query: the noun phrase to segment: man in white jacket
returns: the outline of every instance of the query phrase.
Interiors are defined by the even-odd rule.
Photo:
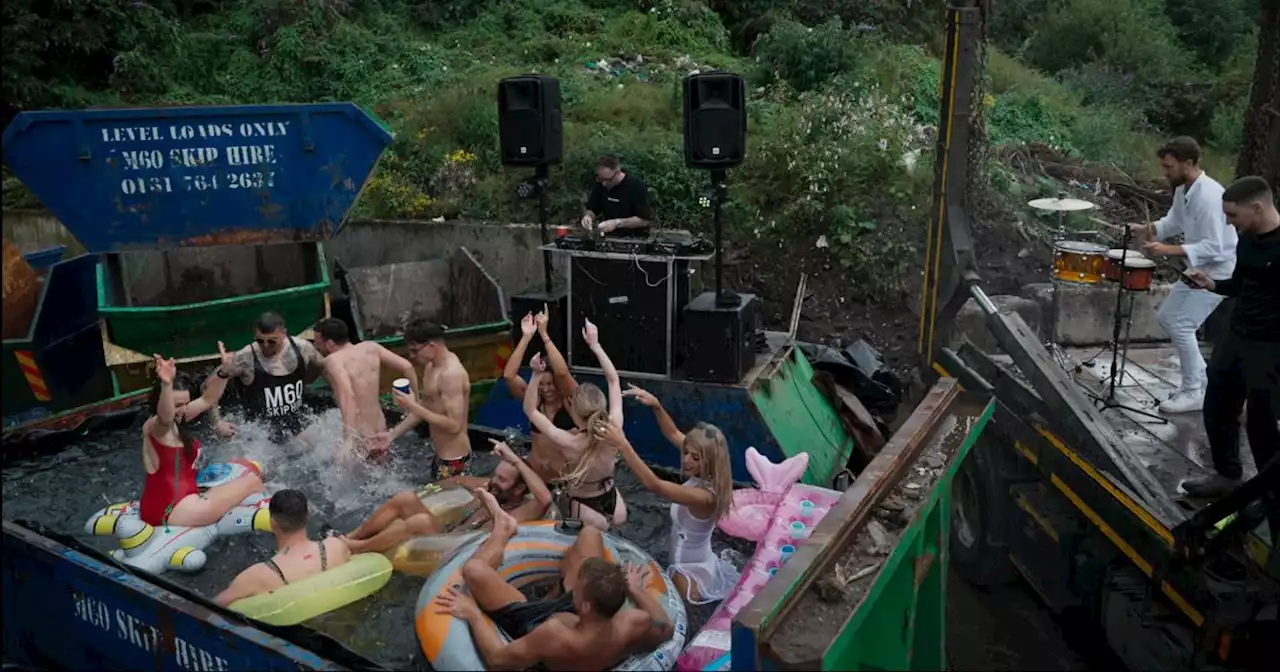
[[[1230,279],[1236,263],[1235,252],[1238,239],[1235,229],[1227,224],[1222,207],[1223,186],[1203,172],[1199,164],[1201,149],[1197,142],[1190,137],[1177,137],[1157,150],[1163,172],[1174,191],[1172,206],[1167,215],[1156,222],[1130,226],[1147,238],[1144,248],[1148,257],[1185,257],[1187,268],[1199,270],[1213,280]],[[1206,363],[1200,351],[1197,335],[1198,329],[1223,300],[1222,296],[1178,282],[1159,309],[1158,319],[1176,349],[1181,371],[1181,388],[1160,405],[1159,410],[1168,414],[1197,412],[1203,409],[1206,380]],[[1169,244],[1162,241],[1181,234],[1184,239],[1183,244]]]

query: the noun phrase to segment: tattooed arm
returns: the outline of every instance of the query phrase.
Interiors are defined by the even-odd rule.
[[[297,344],[304,360],[301,365],[305,367],[305,374],[304,381],[308,386],[312,383],[324,373],[324,357],[315,347],[313,343],[304,339],[299,339],[292,337]]]

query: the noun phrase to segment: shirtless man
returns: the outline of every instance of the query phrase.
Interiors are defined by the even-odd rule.
[[[389,434],[388,441],[393,441],[424,421],[430,426],[430,444],[434,449],[430,471],[434,480],[443,480],[468,473],[472,459],[472,451],[467,431],[470,393],[469,375],[456,355],[449,350],[444,340],[444,332],[439,326],[426,320],[416,320],[408,325],[405,331],[405,340],[411,360],[424,366],[421,382],[421,402],[414,395],[393,391],[393,400],[407,415]]]
[[[230,371],[217,370],[217,376],[233,378],[239,381],[246,416],[252,420],[263,422],[270,428],[272,441],[282,443],[301,434],[306,426],[306,412],[303,405],[303,387],[325,373],[323,357],[312,343],[289,335],[280,314],[268,312],[261,315],[255,324],[254,342],[237,351]],[[353,424],[354,406],[344,402],[349,396],[330,380],[341,410],[346,405],[343,416],[348,424]],[[226,437],[237,431],[233,425],[216,417],[215,427],[219,435]]]
[[[307,535],[308,503],[304,494],[296,490],[282,490],[272,495],[269,506],[271,526],[276,540],[277,554],[263,563],[254,564],[242,572],[213,600],[224,607],[240,599],[268,592],[326,570],[340,566],[349,560],[351,552],[341,539],[331,537],[318,542],[310,540]]]
[[[357,451],[364,456],[377,459],[389,455],[387,437],[387,423],[379,400],[382,367],[388,367],[408,380],[415,395],[418,390],[417,375],[412,363],[375,342],[367,341],[351,345],[347,324],[338,318],[325,318],[315,325],[315,347],[324,357],[324,365],[328,379],[343,378],[354,399],[349,402],[355,407],[354,426],[344,428],[344,436],[350,436]]]
[[[545,483],[530,466],[504,443],[493,440],[493,453],[502,460],[490,480],[467,476],[458,476],[445,483],[471,489],[481,488],[492,494],[502,509],[520,522],[539,520],[546,514],[552,502],[552,494]],[[385,552],[414,537],[447,532],[446,527],[427,507],[418,491],[407,490],[396,494],[384,504],[364,523],[344,539],[353,552]],[[480,508],[480,501],[473,499],[470,511],[453,529],[482,529],[493,525],[488,513]]]
[[[463,566],[461,573],[470,597],[454,586],[436,600],[441,610],[469,623],[476,648],[488,669],[524,669],[540,664],[550,670],[607,670],[632,653],[652,651],[673,636],[673,625],[661,605],[644,590],[647,571],[637,566],[621,567],[604,559],[603,534],[589,525],[579,529],[577,540],[562,559],[560,595],[533,603],[497,573],[506,544],[518,530],[515,518],[501,509],[493,496],[484,490],[476,490],[495,522],[492,534]],[[512,640],[506,643],[489,623],[486,615]],[[640,608],[624,607],[628,597]]]

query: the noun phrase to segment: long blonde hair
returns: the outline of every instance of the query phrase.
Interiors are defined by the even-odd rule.
[[[586,436],[587,446],[569,472],[562,474],[561,480],[570,489],[578,487],[587,472],[603,450],[612,450],[613,446],[605,444],[598,439],[599,430],[608,426],[610,419],[607,397],[599,387],[590,383],[581,383],[570,399],[570,408],[575,418],[582,418],[585,422],[585,427],[580,428]]]
[[[700,422],[685,437],[683,448],[697,455],[703,470],[698,483],[712,492],[714,499],[713,519],[718,520],[732,507],[733,493],[732,473],[726,438],[721,430],[709,423]]]

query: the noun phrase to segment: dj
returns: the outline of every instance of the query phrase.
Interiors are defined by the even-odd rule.
[[[648,198],[647,186],[640,179],[623,172],[618,157],[606,155],[597,159],[595,169],[596,179],[585,205],[585,212],[581,220],[582,227],[587,230],[597,230],[604,234],[620,236],[646,236],[653,217]]]
[[[1184,257],[1188,268],[1199,270],[1212,280],[1223,281],[1231,277],[1236,261],[1237,233],[1226,222],[1222,205],[1223,186],[1203,172],[1199,164],[1201,152],[1198,142],[1188,137],[1177,137],[1158,149],[1162,170],[1174,192],[1172,206],[1167,215],[1154,223],[1129,226],[1149,238],[1143,248],[1150,257]],[[1157,318],[1172,342],[1180,362],[1181,387],[1158,407],[1161,412],[1170,414],[1202,411],[1205,400],[1206,366],[1197,337],[1197,331],[1225,297],[1204,289],[1177,282],[1160,307]],[[1184,236],[1183,245],[1158,242],[1180,234]]]

